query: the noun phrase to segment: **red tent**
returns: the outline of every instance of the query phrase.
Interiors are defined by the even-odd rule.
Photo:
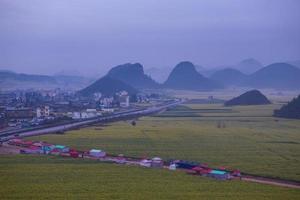
[[[25,147],[29,147],[34,143],[32,141],[23,141],[21,145],[21,146]]]
[[[70,156],[74,158],[78,158],[79,157],[79,153],[77,151],[73,150],[71,151],[70,152]]]
[[[33,145],[32,144],[29,148],[29,149],[34,150],[39,150],[40,148],[40,147]]]
[[[198,166],[191,169],[193,170],[193,171],[198,174],[207,174],[211,172],[211,169],[209,168],[205,168]]]

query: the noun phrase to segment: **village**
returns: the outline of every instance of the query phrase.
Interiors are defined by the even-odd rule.
[[[27,129],[44,126],[84,120],[105,116],[116,112],[125,111],[131,109],[139,108],[138,104],[149,103],[155,104],[163,100],[163,98],[156,94],[140,93],[133,97],[130,96],[127,91],[120,91],[110,96],[104,95],[98,92],[89,97],[82,97],[71,91],[67,91],[58,88],[51,90],[27,90],[5,91],[0,91],[0,134],[9,131],[17,131],[23,129]]]

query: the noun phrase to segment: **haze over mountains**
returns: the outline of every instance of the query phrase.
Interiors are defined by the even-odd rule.
[[[254,72],[262,68],[263,66],[260,62],[252,58],[248,58],[241,61],[235,64],[229,65],[224,65],[212,67],[206,67],[201,65],[195,64],[195,67],[198,72],[203,75],[207,77],[211,76],[213,74],[217,71],[224,69],[230,68],[239,70],[240,71],[245,74],[249,74]],[[155,80],[161,83],[165,82],[172,69],[174,68],[170,67],[159,67],[161,68],[156,67],[152,67],[144,70]]]
[[[286,63],[274,63],[263,68],[254,73],[249,76],[248,77],[243,84],[244,85],[259,88],[266,88],[287,89],[299,89],[300,87],[300,69],[296,67]]]
[[[161,68],[155,67],[151,67],[153,68],[149,68],[145,69],[145,73],[149,75],[151,78],[159,83],[161,83],[161,84],[166,81],[169,75],[172,70],[172,67],[159,67]]]
[[[297,67],[300,68],[300,60],[297,60],[293,61],[289,61],[285,62],[289,64]]]
[[[252,58],[247,59],[243,60],[240,62],[235,66],[232,67],[234,68],[242,72],[242,73],[249,74],[253,73],[257,71],[263,67],[263,65],[258,61]]]
[[[230,86],[239,85],[243,83],[243,82],[247,77],[247,75],[246,75],[240,71],[236,69],[230,68],[226,68],[217,71],[210,76],[210,78],[221,83],[225,86]]]
[[[194,90],[199,91],[221,89],[225,87],[241,87],[262,88],[285,89],[299,89],[300,85],[299,83],[300,69],[291,65],[284,63],[277,63],[264,67],[249,75],[243,73],[236,69],[228,68],[217,71],[210,77],[205,77],[197,71],[195,65],[187,60],[176,65],[169,75],[167,79],[164,83],[160,84],[156,82],[150,77],[144,73],[144,70],[142,65],[138,63],[132,64],[128,63],[114,67],[105,75],[115,80],[119,80],[125,84],[137,89],[159,89]],[[250,65],[254,65],[258,66],[256,61],[251,60],[243,61],[243,66]],[[106,87],[102,83],[101,87]],[[96,88],[95,86],[91,88]]]
[[[76,89],[84,87],[89,84],[91,83],[92,79],[84,77],[79,76],[61,75],[47,76],[49,75],[41,75],[27,74],[17,73],[5,70],[1,70],[3,71],[0,71],[0,89],[44,89],[57,88]]]
[[[287,89],[300,89],[300,69],[292,65],[285,63],[275,63],[262,68],[255,72],[249,75],[244,74],[239,71],[235,69],[231,69],[229,68],[220,70],[214,73],[211,78],[222,83],[226,86],[250,87],[259,88]]]
[[[288,89],[295,90],[300,89],[300,68],[287,63],[274,63],[264,67],[257,61],[253,59],[246,59],[234,66],[211,70],[210,71],[199,65],[195,65],[189,61],[181,62],[172,69],[164,68],[165,72],[170,71],[165,81],[161,79],[159,84],[144,72],[144,67],[139,63],[127,63],[113,67],[106,75],[112,79],[117,80],[136,89],[160,89],[164,88],[169,89],[192,90],[211,90],[220,89],[228,87],[265,88],[270,88],[282,90]],[[0,76],[1,89],[24,88],[55,88],[57,87],[78,90],[87,86],[92,83],[92,79],[82,77],[74,75],[68,75],[64,72],[53,76],[24,74],[20,74],[5,70],[1,70]],[[152,72],[159,74],[162,70],[156,70],[156,68],[152,68]],[[254,69],[259,69],[253,73],[247,74]]]

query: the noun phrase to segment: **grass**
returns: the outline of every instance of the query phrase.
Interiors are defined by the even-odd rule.
[[[133,126],[128,122],[118,122],[102,128],[102,130],[96,127],[91,127],[78,130],[70,131],[63,135],[48,135],[30,138],[33,140],[43,140],[58,144],[63,144],[80,149],[85,150],[93,148],[99,148],[111,153],[135,156],[159,156],[165,159],[184,159],[207,163],[213,166],[226,166],[233,169],[239,169],[245,172],[268,176],[284,178],[285,179],[300,180],[300,134],[299,136],[300,125],[299,120],[282,119],[272,118],[272,111],[279,105],[257,106],[223,107],[222,105],[210,104],[212,105],[193,104],[183,106],[152,117],[144,117],[137,121],[137,125]],[[218,128],[218,124],[224,125],[224,128]]]
[[[46,156],[20,155],[15,156],[1,156],[0,159],[0,199],[88,199],[135,199],[139,200],[162,199],[178,199],[182,200],[187,199],[252,199],[270,199],[274,200],[279,199],[298,199],[300,194],[300,190],[236,181],[217,181],[206,178],[187,175],[181,172],[173,172],[165,170],[147,169],[137,167],[98,163],[94,161]]]

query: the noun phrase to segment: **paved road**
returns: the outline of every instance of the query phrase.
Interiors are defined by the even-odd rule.
[[[0,136],[0,141],[3,142],[16,137],[26,137],[45,134],[52,133],[60,132],[79,127],[106,121],[113,120],[121,118],[139,116],[143,116],[162,111],[163,110],[169,107],[173,107],[183,102],[181,101],[174,101],[174,102],[157,106],[154,106],[139,110],[134,110],[116,113],[112,114],[112,115],[100,117],[82,121],[76,122],[72,122],[68,124],[52,126],[52,127],[43,128],[36,130],[26,131],[19,133],[12,133]]]

